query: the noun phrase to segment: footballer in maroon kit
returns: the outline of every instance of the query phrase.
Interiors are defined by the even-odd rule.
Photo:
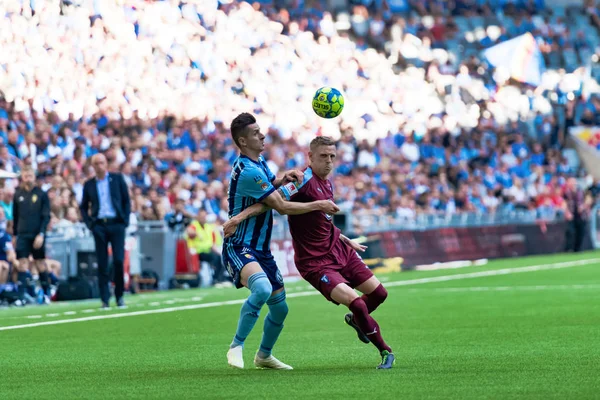
[[[358,255],[356,251],[365,251],[365,247],[345,237],[332,221],[332,216],[319,211],[315,211],[303,215],[289,216],[290,230],[292,234],[296,266],[302,277],[333,303],[346,305],[352,311],[345,316],[346,323],[355,329],[360,340],[366,343],[372,342],[380,352],[382,359],[379,369],[390,369],[394,363],[395,358],[390,347],[386,344],[381,335],[378,323],[369,315],[387,298],[387,291]],[[317,137],[310,144],[309,158],[310,166],[304,170],[304,178],[301,184],[294,182],[287,183],[278,189],[283,197],[289,201],[306,203],[318,200],[333,200],[333,188],[328,176],[332,172],[336,153],[335,141],[328,137]],[[225,223],[224,228],[226,238],[234,233],[238,224],[245,219],[265,212],[269,208],[259,203],[250,207]],[[360,297],[354,289],[364,293]]]

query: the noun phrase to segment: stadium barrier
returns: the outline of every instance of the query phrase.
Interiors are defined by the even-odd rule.
[[[516,224],[497,226],[462,228],[445,228],[422,231],[395,231],[385,232],[380,235],[385,257],[393,257],[400,256],[404,258],[404,267],[409,268],[419,265],[423,265],[439,262],[516,257],[556,253],[563,252],[565,248],[568,222],[564,221],[549,222],[542,222],[535,224]],[[583,245],[583,250],[588,250],[592,248],[591,235],[587,235]]]
[[[558,253],[565,248],[568,223],[556,215],[547,220],[536,219],[533,214],[514,212],[510,215],[457,215],[449,217],[425,215],[399,226],[379,215],[360,233],[365,235],[363,239],[369,247],[362,256],[370,266],[378,264],[368,261],[399,257],[403,258],[402,268],[408,269],[419,265],[462,260],[487,259]],[[125,266],[135,265],[132,256],[141,260],[141,267],[131,267],[139,271],[152,271],[159,276],[158,289],[168,289],[170,280],[176,275],[176,244],[180,233],[171,231],[163,221],[140,221],[136,232],[128,237]],[[60,278],[81,277],[95,279],[97,268],[95,263],[94,242],[85,225],[75,225],[69,228],[56,230],[48,234],[46,244],[48,257],[60,262],[63,267]],[[285,280],[300,278],[294,262],[294,252],[286,217],[275,216],[271,250]],[[595,206],[590,219],[589,230],[583,249],[600,248],[600,206]],[[343,231],[350,235],[354,216],[342,213],[336,220]],[[129,267],[126,271],[128,281]]]
[[[169,281],[175,274],[175,245],[179,235],[172,231],[161,221],[143,221],[138,224],[137,231],[127,234],[125,248],[125,282],[127,287],[130,281],[130,272],[139,274],[141,270],[154,272],[159,275],[158,289],[168,289]],[[75,224],[71,226],[58,228],[48,233],[46,241],[46,252],[48,258],[58,261],[62,265],[60,279],[65,280],[72,277],[84,278],[95,281],[97,276],[97,266],[94,241],[88,229],[82,224]]]

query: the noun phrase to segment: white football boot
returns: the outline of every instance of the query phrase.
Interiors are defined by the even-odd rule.
[[[293,370],[292,367],[278,360],[278,359],[271,355],[267,358],[263,358],[259,357],[258,352],[254,359],[254,363],[257,369],[272,369],[289,370]]]
[[[228,363],[231,367],[242,369],[244,368],[243,351],[243,347],[241,346],[235,346],[237,347],[230,348],[227,353],[227,357]]]

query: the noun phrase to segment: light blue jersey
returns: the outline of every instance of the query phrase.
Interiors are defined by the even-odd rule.
[[[228,195],[229,209],[229,218],[233,217],[249,207],[263,200],[277,189],[272,184],[276,177],[269,169],[263,157],[259,156],[258,162],[253,160],[246,156],[242,155],[234,161]],[[270,248],[270,242],[273,223],[272,210],[245,220],[238,226],[234,235],[226,240],[226,243],[246,246],[259,251],[268,252]]]

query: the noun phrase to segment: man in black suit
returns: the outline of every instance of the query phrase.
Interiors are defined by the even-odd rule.
[[[108,266],[108,246],[110,242],[112,248],[116,302],[118,307],[125,307],[123,296],[124,284],[125,231],[129,222],[131,206],[127,184],[121,174],[107,172],[107,160],[103,154],[97,154],[92,157],[92,165],[97,176],[85,182],[80,210],[86,226],[92,231],[94,237],[98,268],[99,289],[103,308],[109,308],[110,292],[109,288],[110,278]],[[89,206],[91,202],[91,211]]]

